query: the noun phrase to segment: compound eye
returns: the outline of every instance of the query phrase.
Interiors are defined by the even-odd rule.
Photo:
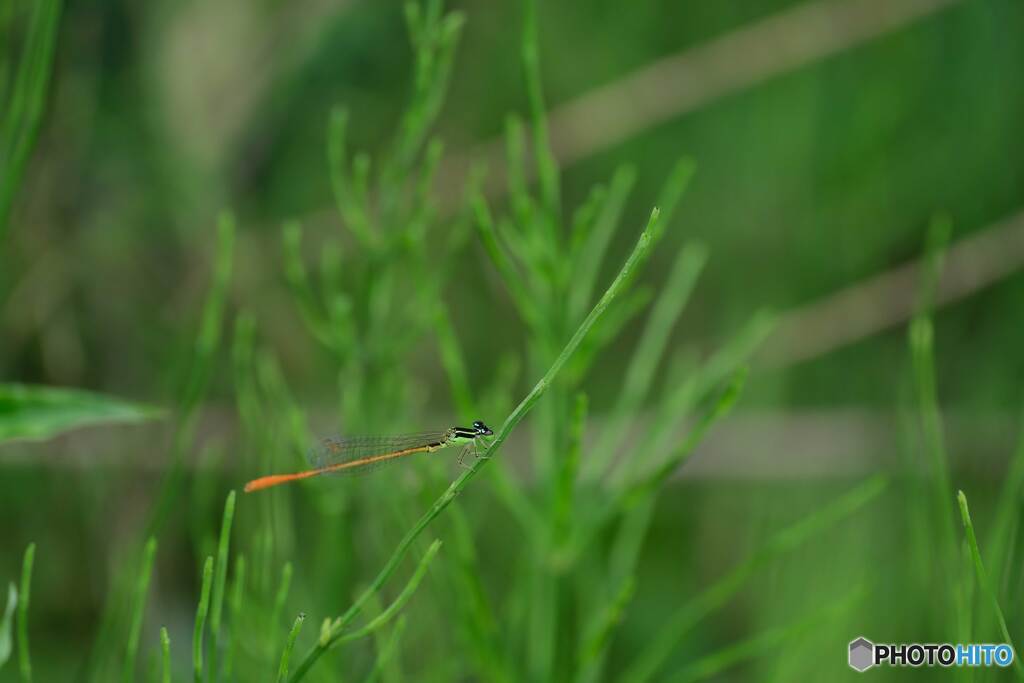
[[[478,420],[473,422],[473,427],[479,429],[483,427],[484,426],[482,422]]]

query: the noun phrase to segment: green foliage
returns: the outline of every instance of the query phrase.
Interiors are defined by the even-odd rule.
[[[235,575],[229,602],[230,619],[233,629],[226,651],[223,666],[223,679],[232,681],[232,675],[237,646],[240,634],[236,631],[240,631],[242,608],[246,577],[246,564],[245,555],[237,557],[235,564]]]
[[[127,644],[124,666],[123,680],[127,683],[135,679],[135,664],[141,632],[148,589],[157,548],[157,540],[151,537],[147,542],[142,562],[137,579],[136,589],[134,597],[132,617]]]
[[[221,622],[228,569],[230,539],[235,507],[235,492],[231,490],[226,500],[223,515],[218,545],[214,582],[212,590],[210,616],[211,628],[210,669],[217,678],[218,657],[221,650]]]
[[[1016,514],[1017,504],[1024,490],[1024,429],[1022,430],[1015,451],[1012,457],[1003,487],[999,494],[993,521],[986,546],[989,550],[989,564],[995,577],[1002,577],[1001,581],[997,580],[994,585],[1002,587],[1007,585],[1013,568],[1012,556],[1015,549],[1017,519]],[[1024,420],[1018,420],[1018,424],[1024,427]]]
[[[156,538],[164,527],[186,485],[185,455],[192,448],[198,411],[207,392],[216,362],[233,263],[235,225],[231,215],[223,212],[217,224],[217,248],[211,280],[193,342],[187,371],[181,383],[174,427],[169,450],[169,462],[154,502],[146,517],[143,536],[138,540],[138,553],[142,553],[142,539]],[[131,601],[130,591],[136,584],[129,576],[129,566],[120,566],[111,581],[112,588],[107,596],[88,668],[92,680],[109,680],[116,665],[119,671],[123,663],[112,656],[128,636],[122,632],[121,615],[124,605]]]
[[[207,391],[215,364],[224,321],[228,287],[230,283],[234,258],[235,223],[232,214],[225,212],[220,215],[217,225],[217,247],[211,282],[204,302],[187,373],[180,390],[178,413],[171,449],[171,462],[162,484],[159,496],[151,511],[147,525],[148,535],[155,535],[165,522],[183,485],[183,460],[186,452],[192,445],[198,410]]]
[[[287,682],[289,663],[293,648],[305,618],[305,614],[300,613],[296,619],[290,631],[280,660],[277,677],[278,683],[283,683]]]
[[[1008,629],[1006,620],[984,565],[971,519],[967,499],[962,490],[958,491],[957,496],[962,522],[965,530],[971,558],[975,568],[977,580],[984,594],[997,621],[1003,642],[1009,644],[1017,652]],[[1013,661],[1018,680],[1024,680],[1024,667],[1015,656]]]
[[[171,678],[170,638],[166,627],[161,627],[160,634],[161,656],[161,683],[171,683]]]
[[[636,584],[635,568],[654,496],[709,429],[734,404],[739,390],[738,380],[727,387],[679,448],[637,470],[598,506],[579,476],[586,411],[581,398],[573,410],[567,398],[583,380],[599,353],[643,307],[649,296],[633,285],[694,171],[687,160],[676,165],[636,246],[605,293],[594,303],[592,294],[636,174],[624,168],[615,175],[607,192],[598,187],[563,229],[558,174],[547,141],[540,84],[534,7],[528,5],[522,55],[531,106],[533,156],[537,161],[541,197],[535,200],[527,191],[523,126],[512,118],[508,128],[510,216],[495,218],[481,191],[471,189],[470,200],[480,240],[528,331],[528,365],[544,375],[504,422],[484,454],[438,498],[405,535],[380,572],[347,611],[324,628],[318,642],[297,667],[291,680],[302,680],[333,643],[362,636],[363,630],[341,635],[383,588],[421,532],[447,508],[486,464],[523,417],[537,405],[533,433],[535,469],[543,503],[531,499],[498,459],[489,480],[497,497],[519,521],[529,557],[524,585],[512,587],[505,599],[526,604],[529,633],[520,670],[514,642],[494,641],[491,600],[463,578],[452,581],[469,589],[455,592],[456,610],[476,625],[466,630],[480,663],[494,679],[579,677],[581,681],[599,678],[615,630],[629,604]],[[285,231],[286,273],[311,335],[338,357],[349,391],[364,398],[373,388],[350,384],[369,370],[344,365],[362,343],[352,334],[375,327],[373,318],[354,325],[348,296],[335,294],[337,317],[331,321],[329,297],[316,297],[301,258],[299,228],[290,224]],[[634,356],[626,394],[617,411],[619,437],[652,389],[654,370],[706,256],[700,247],[683,248]],[[331,128],[332,176],[340,211],[364,250],[380,249],[367,226],[364,186],[369,160],[357,160],[349,177],[342,170],[346,116],[336,113]],[[682,415],[721,385],[763,337],[768,326],[759,318],[735,350],[711,366],[675,405],[679,410],[662,416],[659,442],[647,450],[653,457]],[[454,401],[463,414],[475,413],[481,403],[475,398],[449,314],[437,299],[419,308],[433,312],[443,365],[448,373]],[[621,519],[624,531],[610,559],[607,587],[590,596],[572,586],[569,577],[581,562],[595,564],[597,534]],[[557,638],[567,620],[578,618],[598,624],[567,650],[559,648]],[[374,417],[343,406],[343,417],[374,425]],[[321,282],[338,282],[332,256],[322,268]],[[423,290],[435,299],[442,281],[428,276]],[[613,444],[595,474],[606,471],[620,444]],[[567,600],[579,601],[579,618],[559,606]],[[452,514],[455,528],[466,526],[457,506]],[[379,180],[377,195],[383,203],[387,187]],[[459,552],[472,567],[475,557],[464,550]],[[632,511],[645,506],[648,514],[637,517]]]
[[[406,628],[406,620],[403,615],[398,620],[390,635],[384,646],[380,648],[372,669],[365,679],[365,683],[372,683],[382,676],[382,673],[387,665],[399,654],[399,646],[401,642],[401,638]]]
[[[743,661],[767,655],[792,642],[800,642],[810,631],[827,626],[829,622],[849,611],[858,603],[865,599],[867,592],[864,588],[858,587],[828,604],[820,607],[810,615],[791,624],[769,629],[750,637],[731,644],[717,652],[704,656],[664,680],[674,683],[691,683],[709,679]]]
[[[32,668],[29,650],[28,623],[28,615],[30,603],[32,574],[36,547],[34,543],[30,543],[26,549],[23,560],[18,606],[17,621],[19,665],[22,682],[29,683],[32,679]]]
[[[641,650],[622,678],[630,683],[650,680],[696,625],[715,610],[723,607],[761,569],[784,554],[797,550],[815,535],[824,532],[877,498],[886,487],[887,482],[880,477],[875,477],[823,508],[809,515],[792,525],[777,532],[764,541],[760,548],[729,572],[681,605],[652,641]]]
[[[204,631],[209,609],[210,594],[213,576],[213,557],[211,556],[206,559],[203,569],[201,593],[198,605],[194,624],[192,656],[193,666],[193,677],[196,683],[202,680],[203,672]]]
[[[5,78],[0,79],[0,243],[4,238],[12,206],[23,176],[41,124],[53,61],[62,3],[58,0],[43,0],[31,4],[31,15],[12,87],[7,93]],[[14,38],[12,29],[0,25],[0,43]],[[4,61],[0,66],[0,75],[6,78],[9,65]]]
[[[391,146],[379,162],[362,152],[349,154],[348,113],[337,107],[330,116],[327,139],[328,165],[337,211],[359,251],[344,255],[339,241],[331,239],[323,247],[317,283],[302,259],[303,232],[298,222],[286,222],[283,232],[286,277],[307,328],[338,366],[340,418],[344,424],[359,424],[365,429],[373,429],[378,416],[368,405],[404,406],[412,389],[406,369],[410,350],[423,340],[435,316],[438,293],[450,274],[453,252],[460,239],[439,240],[437,210],[431,190],[443,147],[438,140],[428,140],[428,131],[436,118],[447,87],[453,56],[463,21],[460,13],[442,14],[440,2],[430,2],[425,9],[412,2],[406,5],[406,19],[415,58],[412,94]]]
[[[131,403],[85,391],[7,383],[0,385],[0,442],[15,439],[47,439],[72,429],[90,425],[123,422],[131,423],[152,420],[160,415],[159,410],[139,404]]]
[[[5,608],[3,618],[0,622],[0,668],[8,661],[13,650],[13,631],[14,615],[18,602],[18,593],[13,582],[8,585],[8,594]]]
[[[182,412],[182,423],[188,426],[207,389],[214,362],[214,357],[220,342],[228,290],[232,275],[234,258],[235,222],[232,213],[224,212],[218,217],[216,259],[213,265],[212,280],[203,307],[190,368],[180,401]]]
[[[291,587],[293,572],[293,566],[291,562],[286,562],[282,568],[281,576],[273,605],[273,609],[270,620],[270,624],[274,625],[278,623],[285,607]],[[276,642],[272,640],[269,646],[271,651],[276,650]]]
[[[321,640],[303,661],[293,677],[293,682],[301,679],[337,636],[362,610],[367,601],[386,583],[421,532],[450,504],[482,467],[486,465],[514,428],[546,392],[562,368],[577,349],[590,330],[620,293],[629,278],[650,247],[652,230],[658,219],[658,210],[655,208],[634,250],[623,266],[619,274],[579,327],[545,374],[506,419],[494,436],[484,453],[458,478],[447,489],[420,518],[405,535],[392,555],[371,585],[353,604],[349,609],[333,623],[329,638]]]
[[[926,247],[926,262],[920,286],[921,294],[917,313],[910,325],[908,333],[921,434],[922,447],[928,459],[929,477],[932,488],[930,518],[936,526],[933,531],[940,537],[937,568],[943,584],[948,585],[952,603],[947,614],[960,642],[969,642],[971,630],[971,618],[967,603],[966,587],[962,577],[963,566],[961,550],[955,532],[955,509],[951,504],[953,489],[949,471],[947,447],[938,399],[933,342],[934,332],[930,313],[937,281],[941,273],[945,246],[951,229],[946,219],[934,219],[931,226]]]
[[[943,630],[967,636],[973,624],[996,622],[1007,641],[1020,591],[1018,505],[1024,481],[1024,444],[1019,449],[997,505],[984,564],[963,494],[959,501],[968,541],[962,553],[949,504],[954,480],[939,406],[931,316],[950,221],[934,220],[917,318],[910,329],[914,381],[927,464],[929,495],[883,506],[882,492],[905,485],[875,475],[848,491],[802,508],[787,496],[778,506],[796,520],[756,520],[754,538],[706,543],[729,524],[701,513],[708,492],[740,489],[735,482],[676,483],[674,477],[737,406],[744,386],[767,381],[747,367],[776,320],[770,312],[755,313],[715,344],[703,329],[699,352],[684,333],[707,319],[707,301],[687,311],[699,279],[709,277],[710,232],[673,234],[676,213],[697,169],[688,158],[669,163],[655,206],[623,264],[617,257],[642,215],[643,177],[628,163],[601,172],[606,181],[583,193],[561,177],[546,116],[538,15],[557,11],[526,0],[518,54],[524,76],[526,117],[506,121],[507,200],[496,199],[476,172],[466,181],[464,202],[449,216],[439,200],[444,146],[432,133],[447,92],[464,17],[430,0],[404,6],[412,59],[409,100],[380,153],[361,134],[365,112],[358,104],[331,110],[323,137],[325,193],[332,197],[340,228],[288,219],[268,243],[279,246],[285,297],[258,278],[263,231],[237,229],[232,214],[222,213],[204,287],[200,314],[187,316],[185,372],[170,378],[178,392],[167,449],[153,448],[165,470],[152,506],[112,544],[116,567],[85,679],[135,678],[140,643],[149,643],[160,680],[171,681],[170,632],[163,626],[158,641],[142,631],[157,545],[204,561],[192,639],[192,680],[376,680],[595,681],[701,680],[727,674],[745,679],[776,663],[776,680],[829,680],[827,675],[785,676],[783,666],[814,668],[797,651],[782,665],[771,654],[788,645],[858,629],[872,615],[862,607],[882,589],[859,574],[933,583]],[[319,480],[238,499],[233,489],[247,477],[299,468],[313,429],[387,433],[436,426],[428,421],[456,413],[460,420],[505,418],[486,450],[453,480],[437,457],[357,484]],[[153,410],[81,392],[0,384],[0,439],[48,437],[81,424],[153,418]],[[875,528],[906,508],[923,514],[935,551],[931,577],[884,564],[883,550],[858,559],[818,547],[848,521]],[[20,595],[13,585],[0,629],[0,666],[9,655],[15,608],[23,678],[29,680],[27,625],[33,547],[28,546]],[[40,32],[24,101],[29,138],[39,120],[53,42]],[[221,400],[234,403],[241,433],[205,427],[206,408]],[[809,603],[771,614],[786,581],[798,582]],[[492,330],[466,301],[498,311],[506,327]],[[977,609],[964,570],[971,559],[986,604]],[[36,8],[36,26],[55,30],[57,4]],[[845,584],[840,592],[818,585],[825,562]],[[486,292],[460,277],[468,265],[497,287]],[[729,608],[746,605],[756,617],[738,626]],[[328,409],[320,410],[309,395],[333,387]],[[737,495],[737,516],[757,508]],[[907,630],[932,624],[912,612]],[[755,499],[773,486],[761,483],[747,492]],[[186,542],[176,542],[182,517],[187,517]],[[708,206],[696,206],[686,218],[705,217]],[[660,526],[672,512],[669,544]],[[302,630],[307,613],[322,628]],[[602,382],[615,384],[611,395],[594,390]],[[401,569],[410,552],[416,567]],[[523,377],[536,383],[518,392]]]
[[[340,635],[336,627],[341,623],[337,620],[327,632],[322,632],[318,646],[329,647],[363,638],[373,633],[388,623],[399,613],[415,592],[423,578],[430,563],[439,550],[441,545],[440,540],[435,539],[427,550],[407,584],[396,599],[388,607],[362,627],[353,631]]]

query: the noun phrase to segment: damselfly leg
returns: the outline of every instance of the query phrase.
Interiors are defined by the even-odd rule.
[[[475,460],[484,457],[490,457],[485,455],[487,445],[482,438],[477,438],[466,444],[461,451],[458,463],[461,467],[468,469],[473,466],[465,463],[466,455],[472,453]]]
[[[471,452],[476,454],[475,440],[468,443],[462,448],[458,461],[458,465],[463,468],[467,469],[471,468],[471,465],[465,463],[466,455]]]

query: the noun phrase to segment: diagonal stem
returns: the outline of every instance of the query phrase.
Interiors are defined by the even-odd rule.
[[[361,611],[368,600],[378,592],[393,574],[409,549],[425,528],[455,499],[502,445],[512,431],[542,396],[593,326],[634,275],[634,271],[643,261],[652,243],[652,231],[657,223],[659,210],[655,207],[636,245],[617,276],[585,319],[546,373],[507,418],[482,457],[451,484],[404,536],[389,559],[371,584],[335,622],[328,637],[322,638],[305,656],[290,679],[292,683],[302,680],[317,660],[341,637],[344,630]]]

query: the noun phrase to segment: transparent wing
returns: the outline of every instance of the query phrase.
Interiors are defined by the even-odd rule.
[[[352,466],[340,468],[330,473],[342,475],[361,474],[403,460],[403,452],[443,443],[448,431],[435,431],[415,434],[380,436],[353,436],[349,437],[335,436],[323,438],[308,451],[307,455],[311,468],[318,469],[345,464]]]

